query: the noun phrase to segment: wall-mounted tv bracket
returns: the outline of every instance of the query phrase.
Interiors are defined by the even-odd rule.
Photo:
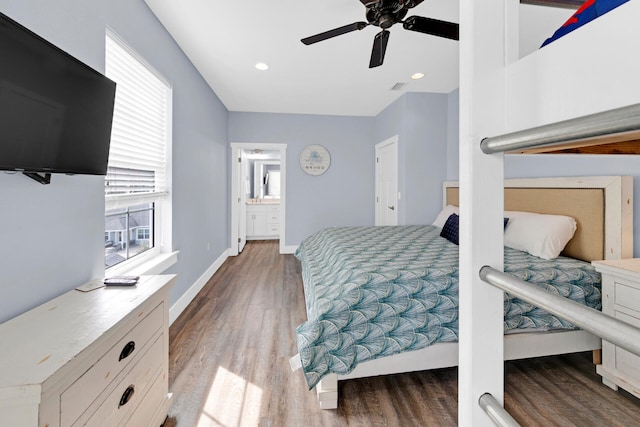
[[[42,184],[50,184],[51,173],[46,173],[42,174],[33,172],[22,172],[23,174],[36,181]]]

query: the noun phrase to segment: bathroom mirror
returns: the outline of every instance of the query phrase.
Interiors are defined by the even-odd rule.
[[[280,198],[280,162],[272,160],[256,160],[254,163],[254,174],[253,197],[256,198]]]
[[[268,150],[254,149],[245,151],[243,154],[244,159],[242,168],[245,182],[245,199],[280,199],[280,152],[275,150]]]

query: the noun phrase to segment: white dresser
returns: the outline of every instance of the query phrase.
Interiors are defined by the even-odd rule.
[[[602,276],[602,312],[637,327],[640,327],[640,259],[623,259],[619,260],[593,261],[593,265]],[[620,387],[640,398],[640,357],[633,354],[604,340],[602,344],[602,364],[597,366],[597,372],[603,377],[603,383],[614,389]]]
[[[246,207],[246,234],[247,240],[279,239],[280,231],[280,205],[275,203],[248,203]]]
[[[168,293],[175,280],[175,275],[142,276],[138,284],[131,287],[101,287],[85,293],[75,289],[0,325],[0,425],[25,427],[110,426],[160,426],[165,420],[171,396],[168,392]]]

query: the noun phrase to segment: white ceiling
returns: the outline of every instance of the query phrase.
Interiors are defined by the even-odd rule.
[[[205,0],[144,0],[180,46],[229,111],[369,116],[375,116],[405,92],[449,93],[458,87],[458,42],[405,30],[398,23],[392,27],[384,64],[374,69],[368,69],[374,35],[381,30],[372,26],[308,46],[299,42],[302,38],[358,21],[365,21],[365,8],[359,0],[245,0],[241,1]],[[521,39],[520,46],[537,46],[571,14],[572,10],[533,6],[520,6],[533,11],[533,24],[527,21],[524,26],[535,30],[526,32],[527,41]],[[458,2],[451,0],[426,0],[408,12],[407,16],[418,15],[458,23]],[[258,71],[253,65],[262,61],[271,67],[266,71]],[[412,80],[411,75],[417,72],[426,74],[422,80]],[[401,91],[390,90],[397,83],[408,83]]]

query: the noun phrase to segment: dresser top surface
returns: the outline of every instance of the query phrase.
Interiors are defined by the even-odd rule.
[[[593,261],[592,263],[596,270],[602,272],[616,273],[621,271],[625,273],[634,274],[640,274],[640,258],[630,258],[628,259],[607,260],[603,261]]]
[[[75,289],[61,295],[0,325],[0,341],[2,348],[0,355],[0,396],[3,388],[24,385],[36,385],[42,383],[91,344],[163,289],[168,290],[175,280],[175,275],[158,275],[156,276],[141,276],[137,285],[129,287],[102,287],[89,292],[82,292]]]

